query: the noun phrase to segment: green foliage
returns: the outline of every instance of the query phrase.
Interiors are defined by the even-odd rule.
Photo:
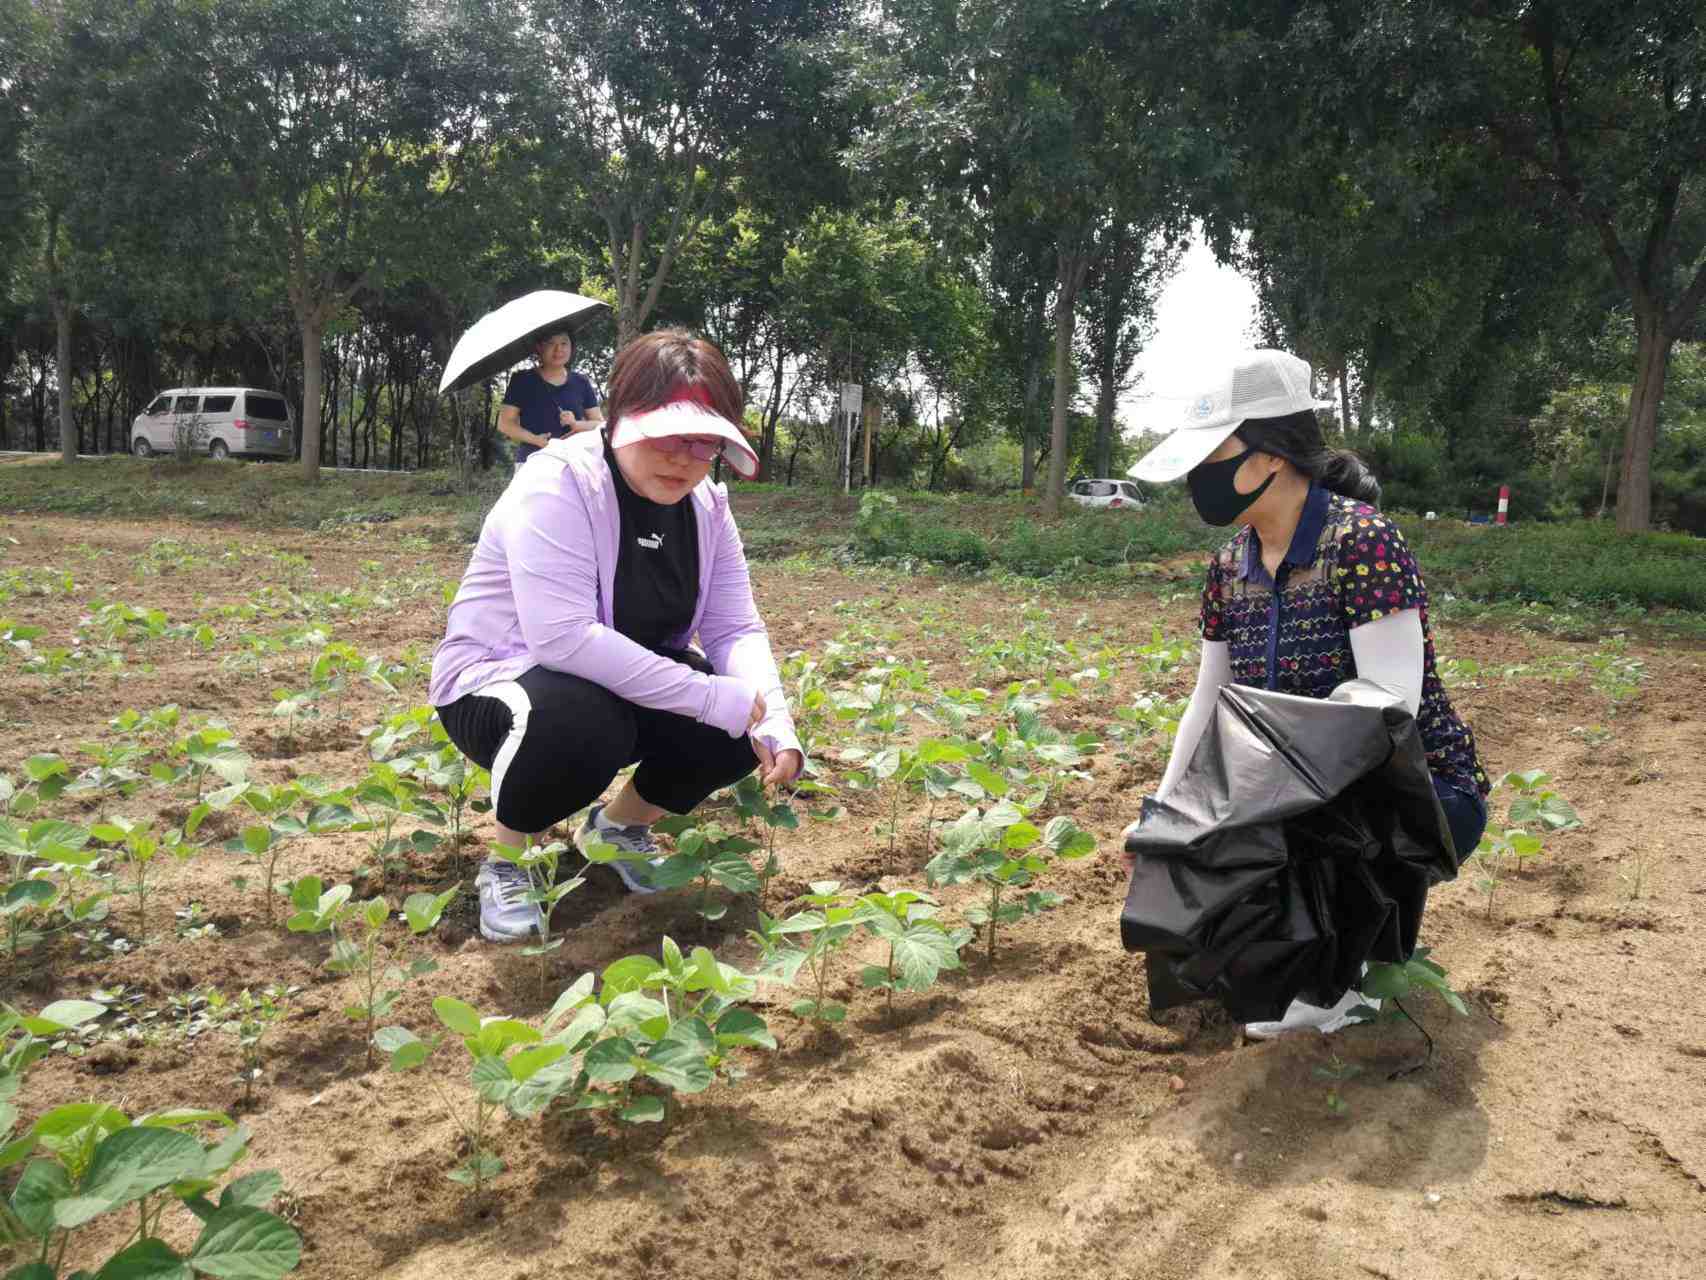
[[[216,989],[209,991],[206,997],[206,1021],[231,1035],[237,1042],[241,1064],[236,1079],[244,1087],[244,1107],[253,1106],[253,1087],[262,1079],[264,1067],[264,1041],[274,1025],[287,1014],[289,1001],[301,988],[287,988],[273,984],[255,993],[245,987],[236,997],[227,997]]]
[[[0,1167],[24,1166],[3,1209],[6,1234],[35,1252],[35,1261],[11,1272],[10,1276],[57,1278],[70,1241],[103,1232],[82,1230],[96,1222],[111,1230],[117,1211],[135,1212],[137,1227],[120,1244],[98,1273],[103,1276],[186,1276],[192,1273],[257,1280],[273,1280],[296,1269],[302,1243],[295,1230],[265,1209],[283,1187],[280,1177],[268,1170],[219,1184],[247,1151],[248,1133],[219,1112],[180,1108],[132,1118],[113,1105],[97,1102],[69,1104],[44,1111],[22,1135],[15,1134],[17,1111],[13,1103],[28,1067],[48,1050],[41,1037],[63,1033],[105,1014],[102,1004],[64,1000],[31,1017],[0,1007]],[[167,1211],[174,1204],[184,1205],[202,1224],[186,1255],[159,1236]],[[220,1131],[217,1140],[205,1144],[193,1132],[209,1125]]]
[[[760,911],[758,929],[749,934],[762,952],[760,975],[791,986],[802,969],[807,973],[813,994],[790,1005],[791,1012],[822,1027],[845,1021],[847,1006],[827,998],[831,967],[835,955],[845,948],[860,926],[860,908],[850,903],[839,881],[811,882],[808,893],[793,902],[804,909],[782,918],[773,918]]]
[[[541,990],[546,983],[550,957],[562,947],[564,939],[550,937],[551,914],[561,900],[584,883],[582,874],[562,879],[561,856],[568,851],[564,842],[555,841],[542,845],[529,839],[525,847],[521,849],[495,842],[490,846],[492,855],[517,866],[526,873],[530,886],[525,900],[535,906],[538,912],[537,926],[541,940],[522,948],[522,955],[539,957]],[[602,843],[593,847],[602,860],[619,855],[613,846]]]
[[[986,904],[968,909],[964,917],[975,927],[987,927],[987,962],[994,964],[998,926],[1040,914],[1066,900],[1062,894],[1030,888],[1055,859],[1079,859],[1095,851],[1095,839],[1066,816],[1056,816],[1041,831],[1026,819],[1020,807],[1004,801],[983,811],[973,807],[942,832],[942,851],[925,868],[926,877],[933,886],[977,882],[986,886],[989,894]],[[1003,894],[1022,892],[1022,896],[1003,901]]]
[[[1494,800],[1501,791],[1514,791],[1503,823],[1490,823],[1471,859],[1477,871],[1475,885],[1486,897],[1487,916],[1491,919],[1496,891],[1511,868],[1522,874],[1527,863],[1543,853],[1542,833],[1575,830],[1583,825],[1574,808],[1558,793],[1547,786],[1550,776],[1541,770],[1507,773],[1494,782]]]
[[[892,1022],[894,991],[899,990],[915,992],[927,990],[942,972],[961,969],[960,951],[975,935],[971,929],[950,929],[936,918],[940,903],[925,892],[903,889],[861,895],[856,920],[887,946],[886,964],[866,966],[860,974],[864,987],[885,991],[887,1015]]]

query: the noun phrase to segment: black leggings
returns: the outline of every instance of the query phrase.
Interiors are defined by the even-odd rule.
[[[463,754],[491,772],[494,810],[498,823],[520,833],[536,834],[595,802],[622,768],[638,762],[633,784],[643,800],[676,814],[689,812],[717,789],[734,783],[758,765],[749,737],[732,738],[722,730],[670,712],[639,707],[584,678],[536,666],[514,680],[489,685],[436,710],[450,738]],[[703,671],[707,666],[698,654],[670,654]]]

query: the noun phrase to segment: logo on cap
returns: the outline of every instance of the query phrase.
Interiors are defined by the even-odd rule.
[[[1211,397],[1203,396],[1193,406],[1192,411],[1197,419],[1205,419],[1213,414],[1213,403]]]

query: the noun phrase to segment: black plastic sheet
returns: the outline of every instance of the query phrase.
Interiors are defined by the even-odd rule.
[[[1403,962],[1415,948],[1428,887],[1454,877],[1460,862],[1427,765],[1418,726],[1401,701],[1376,684],[1352,680],[1323,701],[1230,684],[1221,688],[1213,717],[1166,803],[1145,799],[1142,820],[1126,832],[1126,849],[1138,856],[1120,923],[1125,948],[1146,953],[1151,1007],[1156,1011],[1199,1000],[1216,999],[1240,1022],[1279,1019],[1294,998],[1330,1007],[1356,982],[1366,961]]]

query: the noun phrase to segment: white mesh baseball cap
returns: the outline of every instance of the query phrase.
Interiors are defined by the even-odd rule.
[[[1317,401],[1312,394],[1310,365],[1297,357],[1275,349],[1257,349],[1237,354],[1186,407],[1183,421],[1172,433],[1128,470],[1130,477],[1158,483],[1179,479],[1206,459],[1246,419],[1282,416],[1306,410],[1334,407],[1330,401]]]

